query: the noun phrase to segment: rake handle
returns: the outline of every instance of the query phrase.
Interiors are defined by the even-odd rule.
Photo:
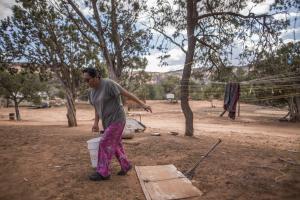
[[[185,175],[190,179],[192,179],[195,172],[195,171],[201,162],[216,148],[222,141],[223,140],[219,139],[218,140],[205,155],[201,157],[199,161],[187,172],[186,173]]]

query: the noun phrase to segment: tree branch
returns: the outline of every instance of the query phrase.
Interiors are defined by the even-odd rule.
[[[103,31],[100,19],[100,17],[96,4],[97,0],[92,0],[92,5],[93,9],[96,22],[98,30],[100,31],[101,35],[103,35]]]
[[[67,6],[65,6],[65,7],[67,11],[68,15],[74,23],[80,32],[86,39],[92,43],[93,43],[100,46],[99,43],[98,43],[86,34],[82,29],[76,20],[72,15]]]
[[[218,51],[212,46],[202,40],[198,38],[195,39],[201,44],[211,49],[216,52]]]
[[[168,39],[174,44],[177,46],[186,54],[187,52],[183,47],[172,38],[162,31],[154,27],[151,28],[153,29],[161,34]],[[148,25],[142,24],[146,26]]]
[[[24,94],[23,98],[20,98],[18,102],[17,100],[17,104],[20,104],[23,100],[27,98]]]
[[[238,13],[232,12],[214,12],[212,13],[208,13],[201,15],[198,17],[197,16],[197,20],[202,20],[202,19],[214,16],[222,16],[227,15],[231,16],[238,17],[245,19],[253,18],[254,19],[259,18],[272,16],[270,15],[265,14],[259,15],[255,15],[254,13],[250,13],[247,15],[243,15]]]
[[[86,25],[88,25],[86,26],[90,29],[97,35],[98,31],[95,28],[85,17],[79,9],[72,0],[67,0],[68,2],[75,11]]]
[[[97,32],[96,33],[97,36],[99,40],[100,44],[100,46],[102,49],[103,54],[106,60],[107,66],[108,64],[109,75],[113,80],[117,80],[119,78],[116,76],[116,72],[114,68],[113,61],[112,61],[110,53],[108,49],[103,35],[104,35],[104,32],[101,24],[100,17],[96,4],[97,0],[92,0],[92,5],[94,12],[94,17],[96,21],[97,27],[99,31]],[[69,1],[71,0],[67,0]]]

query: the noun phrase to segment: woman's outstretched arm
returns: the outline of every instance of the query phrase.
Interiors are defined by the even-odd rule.
[[[121,91],[120,91],[122,96],[124,96],[134,101],[143,107],[143,109],[145,109],[147,111],[152,113],[152,109],[151,107],[147,105],[143,102],[137,97],[133,94],[127,91],[126,89],[122,88],[121,87]]]

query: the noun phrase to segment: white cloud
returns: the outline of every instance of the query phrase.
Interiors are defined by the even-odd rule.
[[[280,13],[273,16],[276,20],[281,20],[292,19],[292,18],[294,19],[296,17],[300,17],[300,13],[292,12],[288,13]]]
[[[179,48],[173,48],[175,49],[171,49],[168,53],[170,56],[167,61],[171,63],[175,63],[174,64],[182,61],[182,57],[186,56],[185,55]]]
[[[285,43],[294,42],[297,41],[295,42],[300,41],[299,39],[293,40],[295,39],[284,39],[283,42]]]
[[[166,34],[169,35],[175,34],[173,33],[177,30],[173,27],[167,27],[165,31]]]
[[[11,8],[15,3],[15,1],[13,0],[0,0],[0,20],[3,19],[8,16],[12,15],[12,11]]]
[[[88,7],[83,7],[85,8],[80,7],[80,9],[85,16],[91,17],[93,15],[93,11]]]
[[[300,15],[300,13],[292,12],[288,14],[292,17],[299,17]]]
[[[185,55],[180,49],[176,48],[172,49],[167,53],[171,56],[165,61],[168,63],[168,66],[166,66],[160,67],[160,60],[161,59],[157,58],[163,54],[161,52],[157,52],[150,54],[152,55],[146,56],[146,57],[148,61],[148,64],[146,68],[146,71],[157,72],[166,72],[168,71],[182,69],[183,67],[185,56]]]
[[[287,20],[290,16],[288,14],[282,13],[280,13],[273,16],[276,20]]]
[[[151,7],[155,6],[157,0],[147,0],[147,3],[146,3],[148,7]]]
[[[148,71],[161,71],[161,69],[163,68],[159,67],[159,59],[157,58],[159,55],[159,53],[153,53],[150,55],[146,56],[147,61],[148,59],[148,64],[145,70]]]
[[[250,1],[247,3],[247,7],[243,9],[240,13],[244,15],[248,15],[250,11],[251,12],[255,14],[263,14],[268,12],[270,8],[270,5],[274,3],[276,1],[274,0],[267,0],[263,2],[258,4],[254,3]]]
[[[288,39],[294,39],[294,33],[295,35],[295,39],[298,40],[300,39],[300,27],[296,27],[295,29],[293,28],[287,30],[282,32],[281,37],[281,39],[282,37],[284,41]]]

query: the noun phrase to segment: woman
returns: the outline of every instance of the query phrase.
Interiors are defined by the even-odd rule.
[[[99,125],[98,125],[100,118],[102,121],[102,125],[104,129],[104,133],[99,144],[98,162],[96,172],[88,177],[93,181],[98,181],[110,179],[110,163],[113,155],[116,156],[121,166],[121,170],[117,175],[126,175],[127,173],[132,167],[125,154],[121,139],[126,120],[124,109],[121,100],[121,95],[133,100],[143,107],[147,111],[152,112],[151,107],[145,104],[135,96],[110,79],[103,79],[99,77],[96,68],[85,68],[83,71],[83,76],[84,80],[92,89],[89,95],[89,99],[95,110],[95,120],[91,131],[99,132]]]

